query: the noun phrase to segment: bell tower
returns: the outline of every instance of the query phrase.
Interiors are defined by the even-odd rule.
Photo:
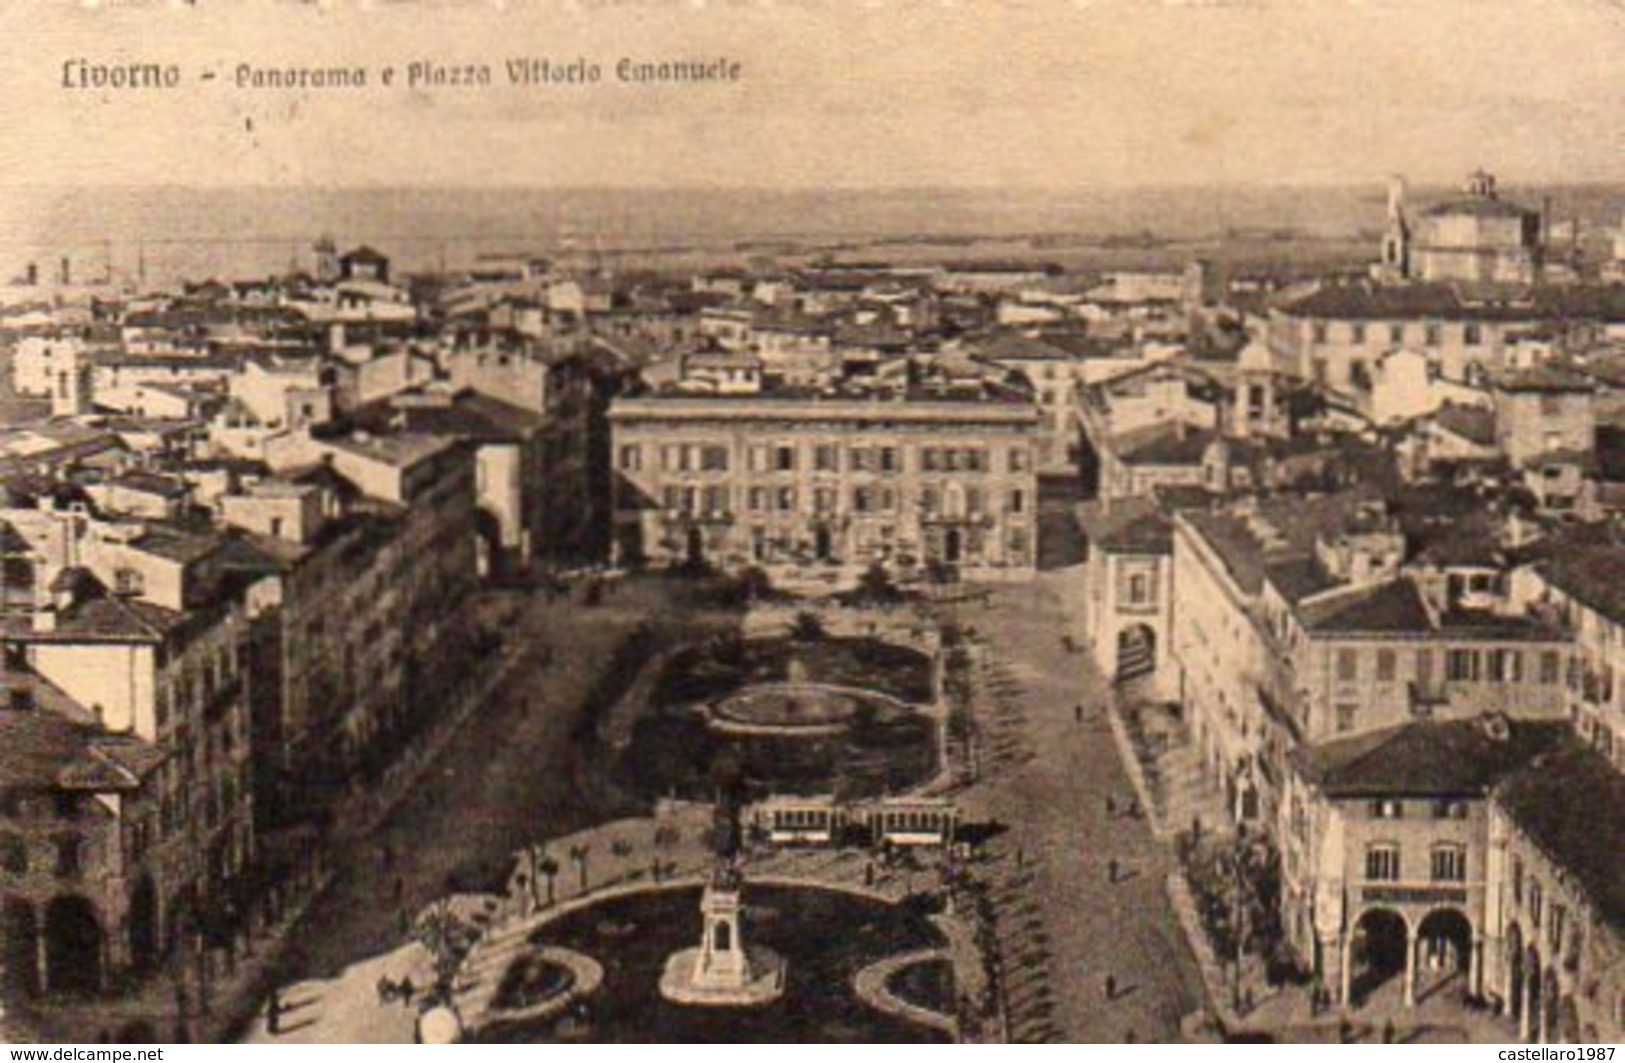
[[[1381,268],[1385,280],[1402,280],[1411,277],[1411,235],[1406,213],[1406,181],[1401,175],[1395,175],[1389,178],[1386,227],[1383,242]]]

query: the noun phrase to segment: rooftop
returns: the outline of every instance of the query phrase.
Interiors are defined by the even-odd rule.
[[[1420,593],[1411,579],[1399,578],[1376,584],[1354,586],[1299,605],[1299,616],[1306,630],[1317,633],[1360,634],[1422,634],[1433,630],[1433,625]]]
[[[95,792],[136,789],[141,779],[164,759],[156,748],[142,740],[106,733],[91,712],[46,680],[28,673],[0,672],[0,776],[10,786],[40,790],[73,790]],[[28,699],[29,708],[11,708],[15,694]]]
[[[1625,777],[1597,752],[1571,741],[1552,750],[1506,780],[1495,792],[1495,800],[1508,816],[1553,862],[1573,873],[1605,921],[1617,931],[1625,930],[1625,817],[1597,812],[1625,808]]]
[[[1364,283],[1325,285],[1310,293],[1282,302],[1277,308],[1289,316],[1338,320],[1399,320],[1424,319],[1522,322],[1587,319],[1615,322],[1625,321],[1625,284],[1545,286],[1503,294],[1500,298],[1480,299],[1463,289],[1443,283],[1422,283],[1384,286]]]
[[[1448,721],[1422,721],[1297,748],[1288,756],[1306,780],[1332,798],[1417,797],[1466,797],[1486,795],[1499,782],[1528,765],[1535,758],[1572,740],[1566,723],[1559,721],[1520,721],[1497,716]]]
[[[1579,545],[1553,551],[1551,556],[1536,567],[1549,582],[1574,600],[1617,623],[1625,624],[1625,543],[1599,543]]]

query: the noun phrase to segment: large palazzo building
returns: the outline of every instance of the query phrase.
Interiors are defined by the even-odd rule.
[[[621,565],[704,563],[730,569],[756,565],[775,572],[853,569],[879,562],[900,573],[948,565],[970,579],[1026,578],[1033,571],[1036,542],[1035,410],[1030,395],[990,379],[955,381],[907,381],[816,389],[772,386],[700,392],[675,388],[616,399],[611,411],[616,474],[615,560]]]

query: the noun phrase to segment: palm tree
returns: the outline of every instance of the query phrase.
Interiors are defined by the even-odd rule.
[[[546,883],[546,903],[549,908],[555,903],[555,881],[560,869],[559,862],[549,855],[544,855],[536,864],[537,877],[544,879]]]
[[[586,893],[588,886],[588,858],[590,854],[590,846],[582,844],[570,848],[569,857],[577,866],[579,878],[579,889],[581,893]]]

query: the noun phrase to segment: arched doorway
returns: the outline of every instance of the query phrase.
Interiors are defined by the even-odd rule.
[[[33,994],[39,992],[38,973],[39,928],[35,907],[20,897],[6,897],[0,911],[0,939],[3,943],[3,966],[7,987]]]
[[[157,892],[150,875],[142,874],[132,891],[128,919],[129,944],[131,965],[138,971],[145,971],[154,966],[158,958],[159,948]]]
[[[954,528],[948,528],[944,536],[944,561],[952,566],[961,562],[963,554],[963,535],[960,529]]]
[[[1361,915],[1355,925],[1351,945],[1351,971],[1350,990],[1353,1003],[1362,1003],[1392,979],[1404,975],[1409,934],[1408,927],[1402,916],[1389,909],[1369,909]]]
[[[1148,625],[1136,624],[1120,630],[1117,641],[1116,675],[1117,681],[1127,681],[1152,672],[1156,667],[1156,634]]]
[[[1540,957],[1532,945],[1525,948],[1522,969],[1524,989],[1523,1009],[1520,1033],[1527,1040],[1538,1040],[1544,1005],[1544,998]]]
[[[1544,1043],[1560,1039],[1559,1021],[1560,1009],[1560,994],[1555,970],[1549,965],[1544,972],[1540,990],[1541,1008],[1539,1013],[1542,1019],[1540,1029]]]
[[[87,899],[74,895],[65,895],[53,899],[46,909],[45,930],[46,960],[46,989],[51,992],[95,992],[101,988],[103,961],[103,932],[94,907]]]
[[[1466,982],[1471,963],[1473,936],[1471,923],[1463,913],[1453,908],[1441,908],[1430,912],[1418,925],[1417,935],[1419,943],[1418,974],[1416,992],[1418,1002],[1436,993],[1448,989],[1465,994],[1469,988]]]

